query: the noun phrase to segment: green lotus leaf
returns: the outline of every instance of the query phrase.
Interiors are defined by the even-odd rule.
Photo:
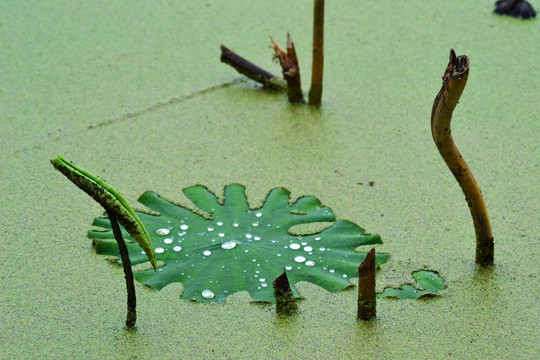
[[[242,185],[232,184],[225,187],[223,202],[213,193],[204,186],[198,185],[186,188],[183,192],[199,210],[193,211],[165,200],[153,192],[146,192],[138,199],[141,203],[159,215],[137,212],[149,232],[158,263],[162,265],[157,272],[143,269],[135,272],[135,279],[158,290],[173,282],[180,282],[184,285],[183,299],[205,302],[223,302],[227,296],[240,291],[248,291],[254,301],[275,302],[272,283],[285,269],[295,298],[300,296],[293,286],[298,282],[306,281],[316,284],[332,292],[341,290],[351,285],[349,278],[357,277],[358,265],[365,259],[366,253],[354,251],[359,246],[383,243],[377,234],[368,234],[358,225],[346,220],[335,221],[335,213],[313,196],[304,196],[291,203],[290,192],[283,188],[276,188],[270,191],[262,207],[255,209],[250,208]],[[93,239],[97,253],[119,257],[118,251],[108,219],[96,218],[93,224],[103,230],[90,231],[88,236]],[[322,231],[299,236],[289,232],[292,226],[320,222],[334,222],[331,226]],[[129,242],[129,237],[125,234],[131,261],[135,265],[146,263],[146,258],[140,250]],[[387,261],[389,254],[379,253],[376,262],[380,264]]]
[[[415,287],[409,284],[402,285],[400,288],[387,288],[381,293],[377,294],[378,297],[395,297],[401,299],[412,299],[414,300],[423,297],[438,296],[438,292],[444,289],[446,286],[444,282],[437,273],[425,270],[422,270],[413,272],[413,277],[420,288]]]

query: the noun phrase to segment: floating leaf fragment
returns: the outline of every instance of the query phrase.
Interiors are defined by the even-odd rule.
[[[439,291],[445,289],[446,285],[440,276],[435,272],[424,270],[413,272],[413,277],[420,288],[418,288],[409,284],[405,284],[398,288],[387,288],[381,293],[377,294],[377,297],[395,297],[401,299],[412,299],[414,300],[422,297],[437,296]]]

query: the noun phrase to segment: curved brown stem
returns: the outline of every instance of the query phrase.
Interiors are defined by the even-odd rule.
[[[434,102],[431,117],[431,126],[433,139],[441,155],[462,189],[471,212],[476,234],[476,263],[484,267],[494,264],[494,248],[492,232],[486,207],[482,195],[475,178],[456,146],[451,135],[450,125],[453,111],[458,102],[467,82],[469,71],[469,59],[466,55],[457,56],[452,48],[450,54],[450,61],[443,76],[443,85]]]

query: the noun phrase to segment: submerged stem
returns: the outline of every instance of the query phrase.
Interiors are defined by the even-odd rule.
[[[455,108],[465,87],[469,72],[469,58],[464,55],[458,57],[451,48],[449,63],[443,76],[443,84],[441,89],[434,101],[431,117],[431,126],[433,139],[441,155],[462,189],[471,212],[476,234],[476,263],[484,267],[492,265],[494,261],[494,248],[493,237],[486,207],[481,192],[474,176],[456,146],[452,138],[450,125],[454,108]]]
[[[111,224],[112,230],[119,249],[125,276],[127,293],[127,306],[126,327],[129,329],[134,329],[137,317],[136,310],[136,295],[134,283],[134,279],[127,247],[121,233],[118,221],[114,215],[108,212],[109,219]]]
[[[323,70],[324,48],[324,0],[314,0],[314,14],[313,35],[312,72],[311,87],[309,93],[309,104],[315,106],[320,106],[321,102],[323,87]]]

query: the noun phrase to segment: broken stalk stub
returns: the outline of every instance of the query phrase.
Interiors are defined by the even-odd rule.
[[[376,318],[376,304],[375,281],[376,264],[375,257],[375,248],[372,248],[358,268],[358,302],[357,318],[364,320],[370,320]]]
[[[279,277],[275,279],[273,283],[274,291],[274,295],[276,299],[276,313],[279,315],[285,315],[285,316],[294,314],[297,310],[297,307],[285,270]]]

